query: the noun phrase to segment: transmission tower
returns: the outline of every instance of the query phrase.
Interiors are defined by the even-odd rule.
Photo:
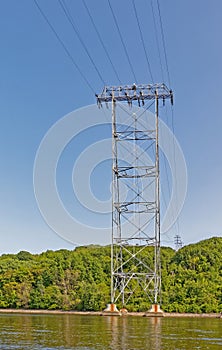
[[[174,242],[176,250],[180,249],[181,247],[182,249],[183,243],[181,237],[179,234],[176,234],[174,238]]]
[[[122,307],[127,307],[131,297],[139,288],[141,293],[147,298],[157,311],[161,296],[161,270],[160,247],[160,196],[159,173],[159,100],[165,105],[165,100],[170,99],[173,104],[173,94],[165,84],[156,84],[104,87],[102,94],[96,95],[99,108],[104,103],[108,106],[111,102],[112,110],[112,156],[113,160],[112,169],[112,234],[111,257],[111,311],[116,310],[116,304]],[[149,109],[153,109],[153,114],[149,110]],[[148,120],[153,119],[153,123]]]

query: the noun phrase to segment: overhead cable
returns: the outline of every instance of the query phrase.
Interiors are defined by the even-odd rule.
[[[85,1],[86,0],[82,0],[83,3],[90,19],[96,33],[101,44],[108,59],[116,76],[116,77],[120,84],[121,84],[121,81],[113,63],[110,56],[108,51],[103,41],[98,29],[87,5]]]
[[[164,33],[162,19],[161,13],[160,9],[159,0],[157,0],[158,11],[159,15],[160,23],[161,32],[163,44],[164,53],[166,65],[167,70],[167,74],[168,78],[169,88],[171,87],[171,83],[170,78],[168,62],[166,48],[165,38]]]
[[[150,64],[148,57],[147,51],[146,49],[144,40],[143,35],[141,28],[141,27],[137,11],[136,9],[135,0],[132,0],[134,11],[137,22],[138,28],[139,28],[140,36],[143,47],[143,48],[145,55],[147,63],[148,69],[152,82],[153,84],[154,82],[153,77]]]
[[[177,174],[176,161],[175,144],[175,138],[173,138],[173,157],[175,173],[175,179],[176,195],[176,207],[178,204],[178,187]],[[173,135],[175,135],[174,120],[174,113],[173,106],[171,106],[172,123],[172,129]],[[176,221],[177,231],[178,234],[180,234],[180,227],[179,216]]]
[[[67,6],[63,0],[58,0],[59,3],[66,17],[70,23],[75,33],[79,40],[87,55],[96,71],[98,75],[104,86],[106,85],[106,84],[100,72],[87,48],[74,22],[74,20]]]
[[[95,93],[93,88],[92,86],[74,59],[70,52],[62,40],[53,26],[50,22],[46,15],[43,11],[39,4],[38,4],[37,0],[34,0],[34,2],[42,16],[52,31],[63,48],[67,55],[71,61],[73,65],[79,73],[92,92]]]
[[[157,24],[156,22],[154,9],[153,4],[153,0],[151,0],[151,7],[153,20],[154,26],[155,36],[157,47],[159,62],[161,71],[162,81],[163,83],[164,81],[163,64],[162,64],[160,48],[159,40],[158,35]]]
[[[126,56],[132,73],[136,84],[137,82],[137,81],[135,73],[131,62],[129,56],[127,49],[122,36],[117,20],[117,19],[114,12],[110,2],[110,0],[108,0],[108,2],[113,18],[114,21],[120,38],[124,51]]]
[[[164,33],[163,24],[160,7],[159,0],[157,0],[157,5],[159,17],[160,27],[162,39],[164,54],[165,61],[167,73],[169,87],[171,87],[171,83],[169,69],[167,54],[165,37]],[[177,206],[178,205],[178,201],[177,182],[176,164],[175,147],[175,140],[173,137],[173,158],[175,173],[175,177],[176,197],[176,201],[175,205]],[[174,123],[174,117],[173,106],[171,105],[172,125],[172,129],[173,135],[175,134]],[[179,218],[179,216],[176,221],[176,224],[178,235],[180,230]],[[152,0],[151,3],[152,5]]]

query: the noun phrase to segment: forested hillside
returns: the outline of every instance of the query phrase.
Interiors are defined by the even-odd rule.
[[[11,254],[5,254],[0,257],[0,308],[60,309],[67,310],[102,310],[110,300],[110,247],[93,246],[77,247],[74,251],[60,250],[55,252],[51,251],[36,255],[23,251],[15,255]],[[198,243],[186,246],[176,252],[172,248],[162,247],[162,310],[170,312],[222,312],[222,238],[212,238]],[[150,307],[150,303],[138,290],[127,307],[129,311],[145,311]]]

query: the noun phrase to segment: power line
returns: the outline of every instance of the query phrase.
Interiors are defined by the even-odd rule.
[[[164,52],[165,61],[167,70],[167,73],[169,86],[170,88],[171,84],[169,70],[167,55],[165,38],[164,33],[163,25],[160,7],[159,0],[157,0],[158,14],[159,14],[160,26],[162,39]],[[175,140],[173,137],[173,158],[175,173],[175,178],[176,196],[176,206],[178,203],[177,182],[176,164],[175,149]],[[174,120],[174,112],[172,104],[171,106],[172,124],[172,129],[173,135],[175,135]],[[180,230],[179,217],[178,217],[176,221],[177,232],[178,234],[176,235],[179,235]]]
[[[121,81],[113,63],[109,54],[104,43],[95,23],[88,7],[85,1],[86,0],[82,0],[83,3],[90,19],[95,31],[102,46],[109,61],[116,76],[116,77],[120,84],[121,84]]]
[[[69,58],[74,66],[90,89],[94,94],[95,92],[92,86],[74,59],[70,52],[60,37],[53,26],[50,22],[46,15],[43,11],[39,4],[38,4],[37,0],[34,0],[34,2],[42,16],[52,31],[63,48]]]
[[[143,47],[146,59],[149,73],[153,84],[154,82],[153,77],[150,64],[148,57],[147,51],[146,49],[144,40],[142,32],[141,27],[139,20],[138,15],[135,4],[135,0],[132,0],[134,11],[138,26],[140,34],[140,36]]]
[[[176,206],[178,203],[177,183],[178,184],[177,180],[176,163],[175,145],[175,140],[173,137],[173,158],[175,173],[175,179],[176,195]],[[172,123],[172,127],[173,135],[175,135],[174,120],[174,113],[173,106],[171,106]],[[180,229],[179,216],[176,221],[177,231],[179,235]]]
[[[165,40],[163,26],[161,14],[160,9],[159,0],[157,0],[158,11],[159,17],[160,27],[162,39],[163,48],[164,52],[165,63],[166,63],[167,74],[169,86],[171,85],[170,81],[170,77],[168,63],[167,57]],[[153,4],[153,0],[151,0],[151,6],[154,25],[156,41],[157,45],[158,54],[160,65],[162,77],[163,81],[164,81],[163,65],[162,62],[160,49],[160,45],[158,35],[157,25],[155,17],[154,7]],[[169,177],[167,169],[166,160],[164,156],[164,164],[166,175],[167,185],[169,193],[170,193]],[[174,168],[176,173],[176,169],[175,148],[175,141],[173,137],[173,156]],[[177,195],[177,176],[175,172],[175,180],[176,184],[175,183],[176,191],[176,206],[178,202]],[[178,217],[176,221],[177,234],[178,236],[180,231],[179,224],[179,219]],[[172,117],[172,129],[174,135],[174,124],[173,109],[171,105]]]
[[[132,73],[136,84],[137,82],[137,81],[135,73],[131,62],[129,56],[127,49],[122,36],[117,20],[117,19],[114,12],[110,2],[110,0],[108,0],[108,2],[113,18],[114,21],[120,38],[125,53],[130,67]]]
[[[152,14],[154,25],[155,37],[157,46],[159,62],[160,64],[161,73],[162,77],[162,81],[164,82],[164,78],[163,67],[161,58],[160,47],[158,36],[157,26],[156,22],[154,9],[153,4],[153,0],[151,0],[151,6]]]
[[[171,87],[170,77],[168,63],[166,50],[166,46],[164,33],[162,19],[161,13],[160,9],[159,0],[157,0],[158,11],[159,15],[160,23],[161,32],[163,45],[164,53],[166,65],[168,78],[169,87]]]
[[[100,72],[88,50],[75,24],[72,16],[67,6],[63,0],[58,0],[59,3],[66,17],[70,23],[75,33],[79,40],[87,55],[91,62],[99,77],[103,84],[103,85],[107,85],[106,84]]]

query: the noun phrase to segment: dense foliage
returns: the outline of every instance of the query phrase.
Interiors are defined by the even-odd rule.
[[[60,309],[67,310],[102,310],[110,300],[110,247],[89,246],[77,248],[73,251],[61,250],[55,252],[48,251],[39,255],[33,255],[23,250],[16,255],[10,254],[5,254],[0,257],[0,308]],[[222,238],[212,238],[195,244],[186,246],[176,252],[172,249],[165,247],[161,248],[162,260],[162,309],[169,312],[222,312]],[[149,309],[151,303],[138,291],[127,306],[129,310],[141,311]]]

